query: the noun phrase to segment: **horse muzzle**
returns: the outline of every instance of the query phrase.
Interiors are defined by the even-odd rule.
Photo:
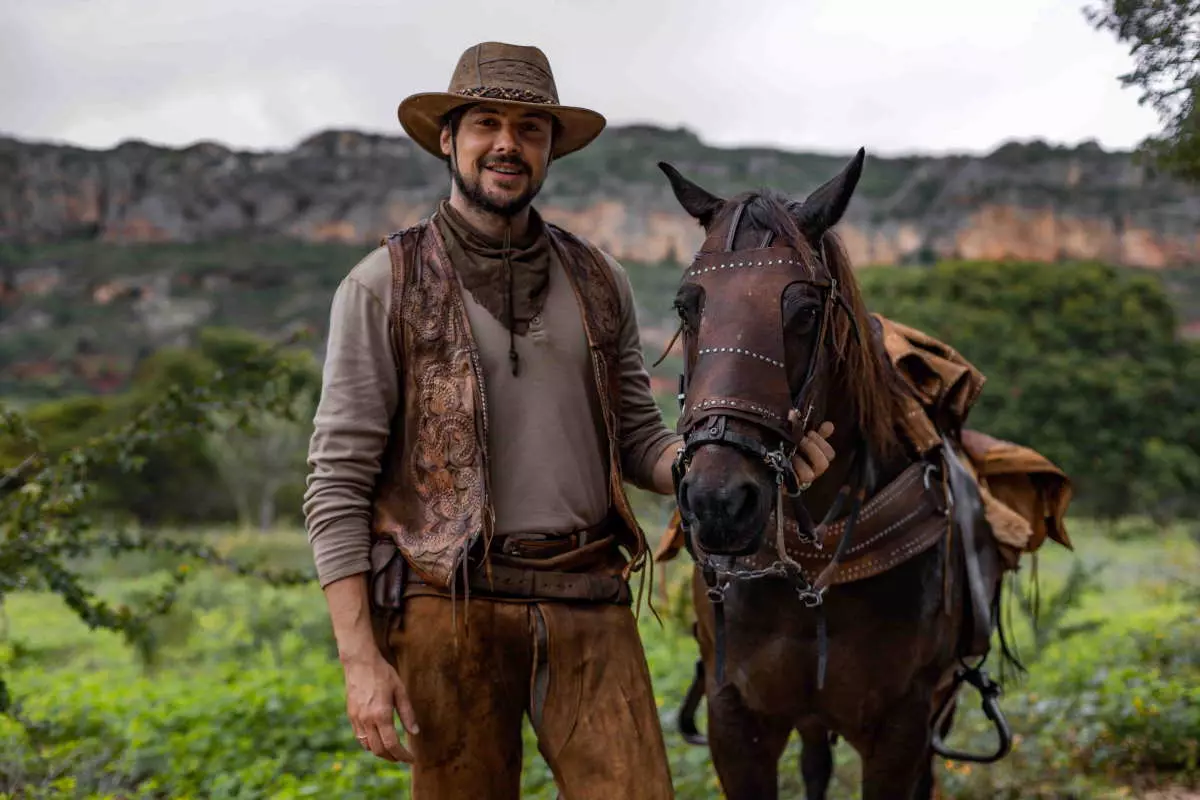
[[[748,555],[759,549],[776,497],[776,468],[782,464],[791,475],[790,484],[795,480],[787,453],[769,451],[759,439],[737,432],[724,415],[711,417],[688,435],[675,463],[674,475],[677,503],[690,541],[702,551],[715,555]]]

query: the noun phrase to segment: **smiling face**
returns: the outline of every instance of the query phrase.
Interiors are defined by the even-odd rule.
[[[448,124],[442,129],[441,150],[448,156],[457,189],[468,202],[485,212],[506,217],[514,216],[525,209],[542,188],[549,165],[554,128],[552,116],[522,107],[500,104],[479,104],[466,109],[454,132]]]

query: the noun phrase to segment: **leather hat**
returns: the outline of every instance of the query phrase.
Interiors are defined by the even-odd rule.
[[[539,48],[495,42],[484,42],[467,49],[458,60],[446,92],[428,92],[413,94],[399,104],[397,115],[402,128],[421,147],[439,158],[444,158],[440,145],[440,132],[445,114],[458,107],[483,101],[505,105],[525,106],[549,113],[557,118],[562,126],[553,141],[552,158],[560,158],[589,144],[606,126],[606,118],[592,110],[560,104],[553,74],[547,57]]]

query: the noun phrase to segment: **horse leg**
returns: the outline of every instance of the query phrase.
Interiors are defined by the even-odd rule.
[[[913,800],[930,796],[917,793],[922,790],[929,792],[933,788],[924,781],[927,776],[931,779],[931,732],[929,726],[929,697],[923,693],[915,693],[881,715],[876,733],[863,760],[862,800]]]
[[[935,800],[937,783],[934,771],[934,760],[936,756],[931,746],[927,752],[926,761],[922,763],[922,770],[920,781],[914,794],[915,800]],[[946,714],[939,728],[939,734],[944,742],[948,738],[953,722],[957,707],[956,701],[951,699]]]
[[[727,687],[708,703],[708,738],[714,766],[725,795],[730,800],[776,800],[778,796],[778,762],[785,748],[792,729],[791,719],[785,717],[760,714],[747,708],[735,689]]]
[[[800,767],[805,786],[806,800],[825,800],[829,783],[833,772],[833,755],[829,731],[819,726],[805,726],[798,729],[802,743]]]
[[[933,760],[934,754],[932,750],[928,750],[925,759],[921,764],[919,780],[912,796],[913,800],[934,800],[935,796],[936,782],[933,767]]]

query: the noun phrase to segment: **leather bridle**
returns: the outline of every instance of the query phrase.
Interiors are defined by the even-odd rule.
[[[860,438],[847,456],[851,461],[849,482],[842,486],[821,523],[815,526],[800,497],[808,485],[801,485],[791,462],[799,443],[817,421],[818,383],[824,376],[820,367],[833,349],[831,315],[838,306],[847,316],[860,347],[863,342],[857,321],[828,268],[822,245],[815,269],[808,266],[799,248],[790,244],[772,246],[775,234],[768,230],[756,248],[737,250],[732,248],[746,203],[736,206],[723,241],[716,231],[708,237],[681,280],[702,287],[707,298],[719,299],[725,291],[747,297],[753,310],[747,315],[745,303],[705,305],[696,331],[684,331],[685,357],[679,392],[681,414],[677,427],[684,439],[672,469],[677,504],[693,455],[701,446],[728,446],[765,465],[775,477],[776,559],[766,568],[755,570],[736,567],[736,556],[718,556],[704,552],[681,516],[685,546],[701,568],[716,617],[717,680],[723,680],[724,648],[724,596],[732,581],[776,577],[792,581],[803,605],[820,610],[825,592],[850,541],[869,484],[873,482],[875,466],[870,447]],[[819,326],[799,390],[793,394],[788,377],[783,319],[783,296],[788,287],[798,283],[816,287],[821,295]],[[838,519],[848,500],[851,506],[831,561],[812,582],[788,552],[784,538],[786,505],[790,505],[800,541],[821,549],[826,530]],[[819,615],[819,685],[823,685],[825,657],[824,614]],[[746,421],[765,434],[763,439],[739,433],[728,425],[730,419]]]
[[[677,498],[694,453],[706,445],[728,446],[767,466],[781,492],[795,500],[807,486],[801,486],[791,463],[799,442],[816,423],[820,366],[831,349],[831,314],[839,305],[851,321],[855,337],[860,336],[857,323],[823,257],[818,259],[818,269],[809,269],[799,250],[789,245],[771,247],[775,232],[767,230],[756,249],[732,249],[746,203],[736,206],[723,241],[710,236],[681,280],[701,287],[712,301],[719,301],[719,294],[734,291],[750,295],[751,311],[747,314],[745,303],[710,313],[724,317],[714,320],[702,312],[697,330],[684,336],[685,364],[680,380],[681,415],[677,427],[685,442],[676,455],[673,472]],[[819,324],[800,388],[793,396],[788,379],[782,316],[783,292],[794,283],[808,284],[820,290]],[[762,438],[743,435],[727,424],[731,418],[749,422],[765,434]],[[814,529],[805,512],[799,520],[802,537],[811,540]],[[793,512],[804,508],[798,501],[793,503]]]
[[[685,365],[680,381],[681,415],[676,429],[685,437],[672,468],[677,502],[694,453],[703,445],[729,446],[769,468],[776,487],[776,560],[764,570],[737,568],[735,556],[717,556],[704,552],[682,518],[685,545],[702,570],[719,619],[723,618],[723,599],[731,581],[781,576],[793,582],[803,605],[817,608],[850,539],[874,465],[869,448],[861,440],[846,457],[851,459],[850,480],[840,490],[821,523],[815,526],[800,498],[807,485],[801,485],[791,462],[800,441],[818,421],[819,381],[824,377],[822,367],[833,348],[831,317],[837,307],[847,314],[855,337],[862,341],[857,322],[821,252],[815,268],[810,268],[798,248],[789,244],[772,246],[776,234],[768,230],[756,248],[737,250],[732,248],[746,203],[737,205],[724,237],[710,235],[685,273],[681,283],[699,285],[709,299],[696,330],[684,332]],[[783,321],[783,296],[788,287],[799,283],[817,288],[821,295],[818,327],[800,388],[793,394],[788,378]],[[851,509],[830,565],[811,583],[798,563],[788,555],[784,539],[786,508],[789,504],[801,541],[821,549],[826,529],[838,519],[849,500]],[[728,424],[732,418],[748,422],[765,435],[761,438],[740,433]],[[751,304],[719,304],[722,293],[736,292]],[[723,639],[723,624],[718,623],[718,639]],[[718,657],[718,673],[724,660]]]
[[[830,305],[845,303],[832,276],[810,274],[799,251],[792,246],[771,247],[775,232],[767,230],[757,249],[732,249],[745,203],[736,206],[721,250],[711,250],[707,241],[683,277],[683,282],[702,286],[710,296],[735,287],[742,291],[751,282],[766,290],[754,298],[767,307],[756,309],[755,319],[769,326],[754,347],[744,340],[754,335],[743,326],[744,319],[725,321],[708,330],[702,313],[694,351],[688,353],[680,387],[681,415],[679,428],[688,440],[682,455],[685,464],[696,447],[713,442],[735,446],[776,469],[789,462],[796,445],[812,424],[815,401],[814,387],[822,345],[829,330]],[[801,387],[793,399],[788,382],[782,326],[782,300],[784,291],[794,283],[806,283],[821,290],[820,326]],[[688,404],[683,402],[698,378],[703,385],[704,370],[720,372],[723,366],[744,358],[754,359],[757,370],[731,393],[728,386],[703,386]],[[772,434],[778,445],[774,451],[725,429],[704,434],[702,423],[713,416],[743,418]],[[793,427],[788,414],[803,407],[799,426]],[[789,489],[795,491],[795,475],[788,470]],[[744,374],[746,370],[725,369],[725,374]],[[696,363],[703,357],[703,368]]]

